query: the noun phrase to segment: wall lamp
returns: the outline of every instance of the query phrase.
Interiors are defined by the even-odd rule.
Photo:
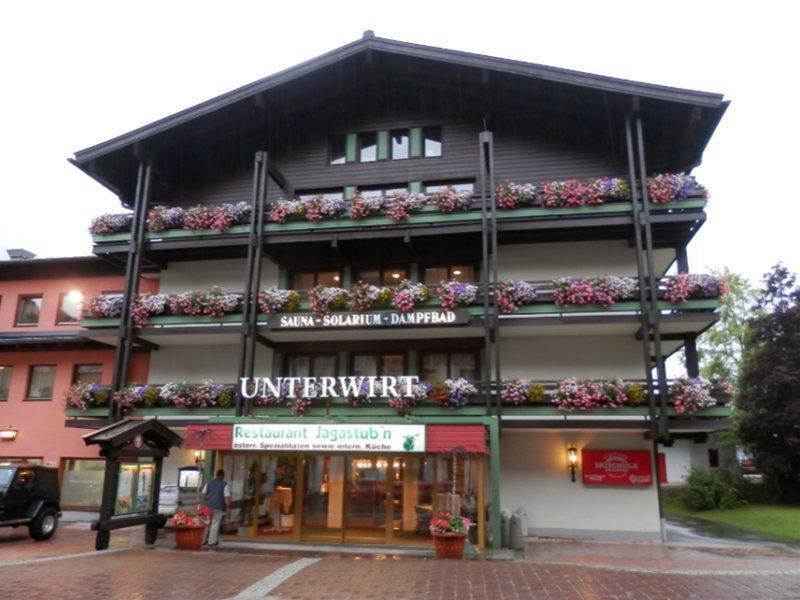
[[[18,434],[18,429],[10,426],[5,428],[0,429],[0,441],[14,441]]]
[[[205,454],[204,450],[194,450],[194,451],[193,455],[195,464],[197,465],[201,464],[204,460],[205,458]]]
[[[576,482],[576,471],[579,459],[577,447],[573,444],[570,444],[567,449],[567,453],[568,467],[570,471],[571,476],[571,480],[573,483]]]

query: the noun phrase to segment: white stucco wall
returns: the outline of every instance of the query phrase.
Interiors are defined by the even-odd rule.
[[[181,448],[172,448],[169,456],[165,458],[162,464],[162,472],[161,485],[177,485],[178,481],[178,469],[182,467],[191,467],[195,466],[193,450]],[[185,429],[181,428],[175,430],[180,436],[185,437]]]
[[[696,443],[692,440],[682,439],[675,440],[671,447],[661,446],[659,450],[665,457],[668,484],[680,484],[684,482],[692,466],[703,469],[710,469],[709,458],[709,449],[717,449],[719,453],[719,468],[728,468],[736,464],[735,449],[731,446],[717,443],[713,436],[709,436],[708,441],[701,443]]]
[[[566,449],[572,442],[580,449],[638,449],[652,451],[652,445],[639,433],[580,431],[516,431],[505,429],[500,444],[500,479],[501,507],[514,511],[519,507],[526,508],[531,534],[603,539],[660,539],[660,525],[655,484],[645,487],[586,486],[581,483],[580,471],[576,472],[577,482],[571,481],[567,466]]]
[[[501,245],[498,250],[498,269],[500,278],[535,280],[546,280],[564,277],[590,277],[603,275],[634,276],[636,272],[636,260],[635,253],[623,239],[616,241],[597,241],[535,244],[515,244]],[[659,272],[665,268],[674,256],[674,251],[670,249],[655,250],[655,268]]]
[[[213,285],[218,285],[232,292],[240,292],[244,289],[246,281],[246,260],[242,258],[217,260],[170,262],[167,269],[162,271],[159,292],[164,293],[177,293],[189,290],[204,290]],[[264,259],[262,266],[261,289],[278,284],[278,269],[276,265]]]
[[[164,346],[152,353],[150,361],[149,382],[154,383],[180,382],[182,381],[197,382],[205,380],[212,380],[219,383],[234,383],[237,378],[239,350],[238,344],[213,346],[209,345]],[[260,376],[272,374],[272,350],[258,347],[257,351],[255,372]]]
[[[501,338],[501,361],[503,378],[518,377],[549,380],[575,376],[586,378],[612,378],[617,377],[639,379],[644,377],[641,343],[632,336],[561,336],[518,338]]]

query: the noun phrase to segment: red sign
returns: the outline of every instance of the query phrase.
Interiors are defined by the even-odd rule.
[[[645,450],[593,450],[583,449],[582,454],[582,480],[584,484],[595,485],[647,486],[653,483],[650,453]]]

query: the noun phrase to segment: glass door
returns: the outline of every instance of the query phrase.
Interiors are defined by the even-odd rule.
[[[347,462],[345,504],[345,541],[361,543],[384,543],[391,536],[393,504],[391,489],[387,482],[394,481],[392,459],[387,457],[357,456],[347,456]]]
[[[303,486],[302,521],[301,538],[305,540],[342,542],[345,472],[345,458],[341,456],[317,455],[307,455],[305,463]]]

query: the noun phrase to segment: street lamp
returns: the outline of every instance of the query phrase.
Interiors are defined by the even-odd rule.
[[[574,483],[576,480],[576,470],[578,462],[578,450],[574,444],[570,444],[567,449],[568,466],[570,470],[571,477],[571,481]]]

